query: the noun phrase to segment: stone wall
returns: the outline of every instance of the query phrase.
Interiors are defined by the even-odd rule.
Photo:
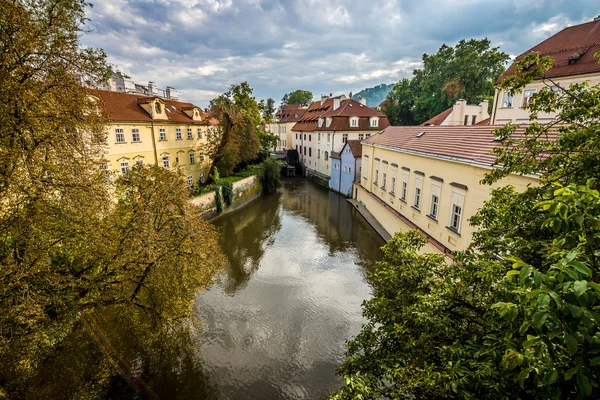
[[[200,208],[201,217],[208,220],[215,218],[220,215],[230,212],[241,207],[260,196],[262,192],[262,188],[259,181],[258,176],[254,175],[233,183],[233,190],[234,194],[233,203],[229,206],[224,208],[223,212],[219,215],[216,211],[215,192],[210,192],[200,196],[195,197],[189,201]]]

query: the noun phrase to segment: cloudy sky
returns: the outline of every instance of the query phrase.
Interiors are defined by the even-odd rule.
[[[171,86],[178,88],[182,100],[193,102],[203,107],[215,96],[225,91],[232,84],[247,80],[253,88],[257,99],[273,97],[278,103],[284,93],[297,89],[311,90],[316,97],[323,93],[346,93],[382,83],[392,83],[411,75],[413,69],[419,67],[422,53],[435,53],[443,43],[454,44],[462,38],[490,38],[493,44],[512,55],[518,55],[545,38],[567,26],[589,21],[600,12],[599,0],[443,0],[131,0],[92,0],[94,7],[88,12],[90,33],[82,38],[83,45],[104,48],[112,65],[130,75],[138,83],[156,82],[160,88]]]

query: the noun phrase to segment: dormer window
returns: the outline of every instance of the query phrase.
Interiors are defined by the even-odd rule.
[[[351,117],[350,120],[350,127],[358,127],[358,117]]]
[[[162,110],[161,105],[158,101],[156,102],[155,103],[155,112],[158,114],[162,113]]]
[[[370,127],[378,127],[379,125],[379,118],[377,117],[372,117],[370,120]]]
[[[329,127],[330,127],[332,120],[333,119],[328,117],[326,120],[326,126]]]
[[[324,119],[320,118],[318,120],[318,127],[322,127],[323,125],[323,120]]]

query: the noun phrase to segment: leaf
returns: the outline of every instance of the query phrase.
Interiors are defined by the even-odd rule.
[[[509,271],[508,271],[506,275],[509,277],[512,276],[521,274],[520,273],[520,271],[516,270],[511,270]]]
[[[574,280],[578,280],[579,277],[576,271],[573,269],[567,267],[567,268],[564,269],[564,272],[570,277]]]
[[[575,337],[570,334],[566,334],[565,337],[565,342],[568,352],[572,355],[573,355],[577,352],[578,344],[578,343]]]
[[[540,307],[546,307],[549,305],[550,301],[550,296],[547,294],[543,293],[538,296],[538,300],[537,301]]]
[[[569,380],[577,373],[579,368],[577,367],[573,367],[566,372],[564,376],[565,380]]]
[[[546,312],[536,312],[533,317],[533,326],[537,329],[539,330],[543,325],[549,314]]]
[[[584,263],[580,261],[573,260],[568,263],[568,265],[573,267],[576,271],[586,276],[592,276],[592,272],[590,268]]]
[[[581,393],[585,396],[587,396],[591,395],[592,391],[592,387],[589,380],[586,376],[581,373],[580,372],[577,376],[577,382],[580,393]]]
[[[588,286],[590,286],[595,292],[600,293],[600,284],[593,282],[588,282]]]
[[[554,292],[550,292],[549,295],[555,302],[557,307],[560,309],[562,306],[562,300],[558,294]]]
[[[574,284],[574,289],[575,293],[578,297],[582,295],[587,289],[587,281],[582,280],[580,281],[575,281]]]
[[[520,277],[521,281],[524,281],[530,274],[533,268],[533,267],[529,265],[525,265],[520,271]]]
[[[519,330],[519,334],[522,335],[526,334],[525,333],[531,325],[532,324],[528,321],[525,321],[522,325]]]
[[[544,375],[543,382],[547,385],[551,385],[557,380],[558,376],[558,372],[554,369],[554,370],[548,372]]]
[[[593,366],[600,365],[600,357],[597,357],[593,358],[590,362],[590,366]]]

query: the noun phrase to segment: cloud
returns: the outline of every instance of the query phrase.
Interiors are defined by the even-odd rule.
[[[311,90],[317,96],[321,93],[346,93],[382,83],[391,83],[410,76],[414,68],[419,67],[422,54],[436,52],[443,43],[452,45],[464,38],[490,38],[493,45],[510,54],[520,54],[550,35],[567,26],[590,20],[598,12],[596,0],[509,0],[502,2],[487,0],[456,0],[452,2],[427,0],[382,0],[375,2],[354,0],[101,0],[88,12],[90,33],[81,37],[84,45],[103,48],[108,55],[109,61],[141,83],[155,81],[162,87],[173,86],[179,89],[181,98],[205,107],[213,95],[224,92],[232,84],[247,80],[254,89],[256,98],[272,97],[277,101],[287,92],[297,89]]]

